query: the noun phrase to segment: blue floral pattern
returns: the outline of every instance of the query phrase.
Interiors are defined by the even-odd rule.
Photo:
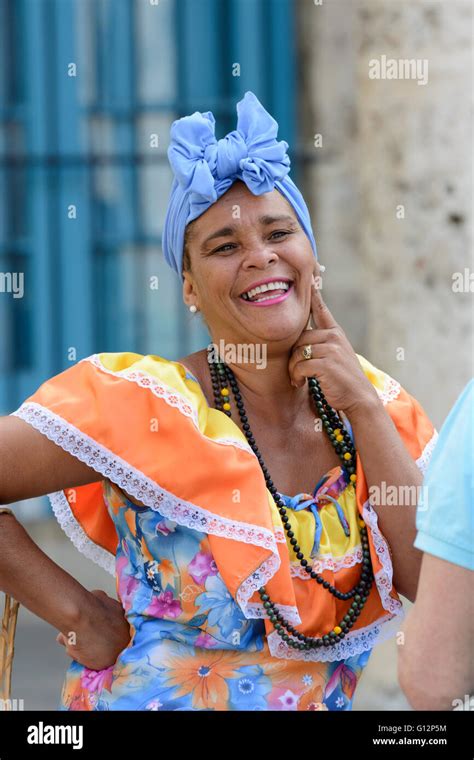
[[[92,671],[73,660],[66,673],[59,710],[350,710],[357,681],[371,653],[367,652],[340,662],[311,662],[273,658],[268,651],[263,620],[246,618],[224,584],[211,553],[207,534],[180,525],[164,517],[158,511],[135,506],[105,480],[104,497],[116,526],[119,539],[116,561],[117,592],[133,632],[131,642],[119,655],[114,665],[101,671]]]

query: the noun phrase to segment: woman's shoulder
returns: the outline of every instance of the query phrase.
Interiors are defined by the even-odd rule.
[[[193,353],[178,359],[177,363],[182,364],[188,372],[190,374],[202,384],[203,378],[207,376],[208,372],[207,352],[206,349],[201,349]]]
[[[159,354],[142,354],[128,351],[120,352],[101,352],[95,353],[81,360],[91,363],[100,369],[116,373],[129,373],[134,370],[143,372],[150,371],[157,373],[161,369],[178,368],[183,367],[185,371],[197,377],[202,374],[206,364],[206,351],[203,349],[175,360]]]
[[[358,359],[365,374],[374,387],[380,400],[385,407],[407,448],[412,455],[421,471],[425,473],[435,447],[438,435],[436,428],[417,397],[411,394],[407,388],[396,379],[383,370],[374,365],[363,356],[357,354]]]
[[[171,359],[162,355],[150,353],[144,354],[128,351],[121,352],[97,352],[82,359],[78,363],[85,362],[89,362],[99,369],[117,373],[121,372],[124,373],[133,370],[144,370],[152,368],[156,370],[161,366],[164,367],[176,363]]]
[[[356,353],[359,362],[364,373],[375,389],[381,401],[386,404],[392,401],[398,397],[401,390],[401,386],[399,382],[385,371],[371,363],[366,357],[360,354]]]
[[[168,386],[177,390],[182,389],[183,383],[190,379],[199,383],[202,376],[202,370],[196,359],[199,352],[179,359],[173,359],[157,354],[142,354],[125,350],[124,352],[98,352],[81,359],[60,375],[66,381],[80,375],[92,376],[97,383],[106,382],[107,375],[112,376],[117,380],[133,381],[138,385],[154,388]]]

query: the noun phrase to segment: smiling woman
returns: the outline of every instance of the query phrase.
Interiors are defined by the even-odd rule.
[[[277,124],[250,91],[238,105],[238,129],[216,142],[213,114],[196,112],[172,124],[169,158],[175,174],[163,237],[165,259],[182,280],[184,302],[202,311],[215,346],[264,346],[265,366],[258,366],[243,352],[231,366],[224,351],[199,351],[178,361],[130,352],[93,354],[46,382],[12,414],[24,443],[30,429],[30,455],[34,461],[39,430],[48,440],[47,469],[41,468],[40,491],[49,493],[57,518],[78,549],[116,576],[122,618],[110,607],[117,634],[112,640],[78,620],[79,641],[65,646],[73,660],[67,672],[60,705],[62,710],[350,710],[359,678],[375,643],[398,631],[403,610],[398,591],[413,599],[418,575],[418,556],[413,547],[414,509],[394,510],[368,500],[369,486],[418,486],[437,434],[419,403],[392,378],[356,353],[322,299],[316,249],[309,214],[301,194],[288,176],[287,143],[276,141]],[[18,497],[19,487],[6,466],[1,474],[3,494]],[[15,596],[15,556],[0,578],[10,577],[8,589]],[[130,641],[121,640],[124,620],[130,628]],[[15,446],[9,445],[10,462],[15,462]]]
[[[207,324],[214,327],[230,342],[238,339],[256,342],[283,339],[295,341],[299,335],[303,313],[308,314],[311,277],[316,270],[316,262],[310,242],[288,201],[276,190],[255,196],[242,181],[237,181],[205,213],[192,223],[192,232],[187,241],[187,268],[183,272],[183,300],[189,305],[195,305],[203,315]],[[267,309],[263,316],[264,321],[256,321],[251,307],[271,307],[284,303],[286,307],[277,314],[273,308]]]

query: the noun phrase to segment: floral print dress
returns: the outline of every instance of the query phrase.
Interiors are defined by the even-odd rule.
[[[337,662],[311,662],[276,659],[268,651],[263,620],[246,619],[224,584],[212,556],[206,534],[180,525],[164,517],[157,511],[136,506],[108,481],[103,480],[104,497],[119,534],[119,546],[116,559],[117,592],[134,633],[131,642],[120,654],[115,664],[106,670],[92,671],[73,660],[67,671],[59,710],[350,710],[357,683],[370,655],[370,650]],[[288,507],[296,510],[295,515],[315,507],[316,497],[323,492],[342,503],[344,512],[348,507],[342,496],[351,494],[340,467],[336,467],[320,480],[313,494],[299,494],[291,498],[282,494]]]
[[[240,428],[223,413],[209,406],[197,379],[181,364],[156,355],[120,352],[90,355],[45,382],[13,413],[97,472],[97,481],[48,493],[55,516],[66,534],[84,555],[115,576],[116,590],[130,628],[131,638],[112,666],[96,672],[72,660],[66,672],[59,704],[61,710],[350,710],[359,678],[375,644],[397,633],[404,611],[394,584],[391,551],[380,529],[357,453],[357,488],[347,483],[341,465],[324,474],[312,494],[283,495],[291,529],[310,568],[346,593],[359,582],[363,558],[361,528],[366,525],[374,582],[360,616],[348,634],[334,629],[347,613],[347,600],[341,601],[312,579],[296,559],[274,500],[266,487],[259,463]],[[437,432],[418,401],[394,379],[357,354],[363,371],[371,382],[413,460],[424,473],[436,443]],[[335,647],[291,648],[272,625],[258,592],[263,585],[286,619],[309,636],[329,631],[336,633]],[[124,496],[126,492],[145,506],[138,506]],[[345,427],[352,436],[350,423],[341,412]]]

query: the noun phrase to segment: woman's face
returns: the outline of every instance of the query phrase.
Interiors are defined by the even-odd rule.
[[[192,272],[184,272],[183,294],[186,304],[195,303],[203,315],[214,340],[222,338],[234,342],[281,342],[281,349],[289,348],[297,339],[309,320],[311,279],[317,265],[310,242],[298,221],[294,210],[277,189],[259,196],[254,196],[243,182],[236,181],[224,195],[193,223],[188,247]],[[256,295],[261,301],[249,300],[242,295],[264,281],[288,281],[289,290],[275,289]]]

